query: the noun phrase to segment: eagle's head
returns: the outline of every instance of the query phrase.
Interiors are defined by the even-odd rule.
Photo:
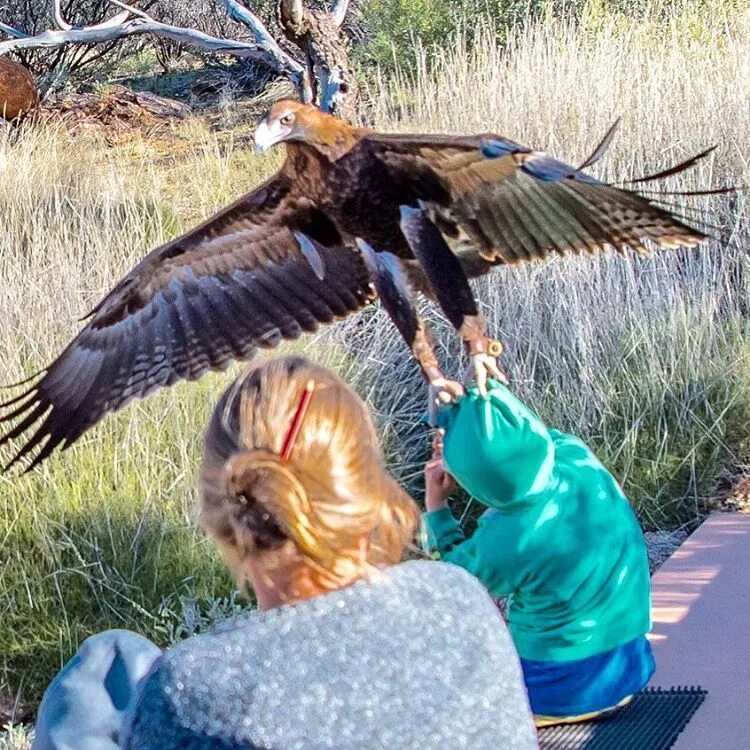
[[[254,136],[256,148],[259,152],[264,152],[277,143],[296,140],[305,140],[320,127],[321,121],[328,117],[315,107],[291,100],[282,100],[273,104],[261,120],[256,129]]]
[[[339,119],[322,111],[315,106],[291,100],[282,100],[273,104],[261,120],[255,131],[254,138],[257,152],[264,152],[276,144],[293,141],[304,142],[317,148],[331,157],[336,157],[347,151],[356,142],[358,131]]]

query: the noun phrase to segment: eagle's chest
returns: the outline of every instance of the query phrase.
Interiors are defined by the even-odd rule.
[[[356,237],[364,239],[376,249],[387,251],[400,255],[410,255],[399,226],[401,204],[413,202],[413,198],[389,177],[385,169],[379,169],[377,164],[370,164],[369,169],[360,169],[358,164],[346,162],[336,165],[332,171],[324,209],[334,220],[342,233],[352,239]]]

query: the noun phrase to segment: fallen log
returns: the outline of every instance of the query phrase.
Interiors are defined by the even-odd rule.
[[[34,79],[30,72],[22,65],[6,57],[0,57],[0,119],[12,121],[21,117],[36,109],[39,103],[39,96],[37,87]]]

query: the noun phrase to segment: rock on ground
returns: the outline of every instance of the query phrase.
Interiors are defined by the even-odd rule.
[[[645,532],[644,534],[648,555],[650,572],[652,573],[662,565],[684,541],[690,533],[685,529],[678,529],[676,530],[664,530],[652,532]]]

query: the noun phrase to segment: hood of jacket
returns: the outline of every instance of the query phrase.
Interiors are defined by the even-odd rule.
[[[511,513],[515,510],[543,500],[545,491],[554,481],[555,450],[553,441],[544,423],[516,398],[506,386],[495,381],[489,381],[487,397],[482,397],[475,386],[471,386],[465,395],[456,402],[440,409],[438,413],[438,426],[445,430],[444,447],[444,460],[447,469],[461,486],[481,503],[504,513]]]

